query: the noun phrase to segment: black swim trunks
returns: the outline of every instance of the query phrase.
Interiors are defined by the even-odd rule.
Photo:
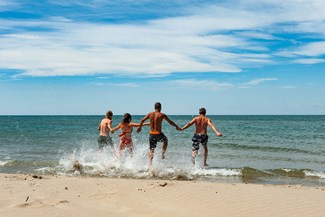
[[[153,150],[156,148],[157,141],[158,142],[167,142],[168,140],[166,136],[162,133],[158,134],[150,134],[149,139],[150,149]]]
[[[109,145],[109,146],[113,147],[114,142],[113,141],[111,137],[109,136],[101,136],[101,134],[98,138],[98,142],[99,148],[100,150]]]
[[[193,141],[192,147],[192,151],[196,151],[199,150],[199,144],[201,143],[203,145],[207,145],[208,139],[208,135],[206,134],[194,134],[192,138],[192,143]]]

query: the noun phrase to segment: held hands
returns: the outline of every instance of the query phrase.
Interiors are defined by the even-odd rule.
[[[137,133],[140,133],[141,132],[141,128],[143,127],[138,127],[137,129]]]
[[[180,129],[177,125],[176,130],[180,131],[184,130],[181,128]]]

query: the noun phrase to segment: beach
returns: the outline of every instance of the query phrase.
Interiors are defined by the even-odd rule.
[[[325,216],[325,186],[311,187],[299,185],[279,185],[232,183],[217,183],[197,181],[160,180],[152,179],[127,179],[75,176],[62,176],[15,174],[1,173],[0,178],[1,185],[0,216],[12,217],[27,216],[100,216],[157,217],[182,216],[186,217],[211,216]]]

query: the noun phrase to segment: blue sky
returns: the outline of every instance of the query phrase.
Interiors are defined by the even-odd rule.
[[[168,114],[197,114],[199,107],[207,107],[207,114],[325,114],[325,2],[321,0],[237,0],[223,1],[177,0],[173,1],[135,0],[112,1],[108,0],[54,0],[40,1],[0,0],[0,115],[29,114],[103,114],[110,108],[116,115],[128,112],[132,114],[145,114],[153,110],[153,104],[158,101],[162,102],[164,112]]]

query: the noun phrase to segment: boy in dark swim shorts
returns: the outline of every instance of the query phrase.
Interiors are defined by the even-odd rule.
[[[107,136],[103,136],[99,135],[98,140],[99,151],[100,150],[104,149],[103,148],[108,146],[113,147],[114,143],[112,139],[109,135]]]
[[[157,142],[162,142],[168,144],[168,140],[166,136],[162,133],[158,134],[150,134],[149,137],[150,150],[154,150],[156,148]]]
[[[158,102],[154,105],[155,111],[150,113],[147,115],[140,121],[139,126],[137,130],[138,133],[141,132],[141,129],[144,123],[147,119],[150,119],[150,131],[149,142],[150,146],[149,153],[149,166],[151,166],[154,155],[154,151],[156,147],[157,142],[163,142],[162,150],[162,154],[161,158],[163,159],[165,158],[165,154],[168,144],[168,140],[166,136],[162,133],[162,121],[165,120],[171,125],[175,127],[176,127],[177,131],[181,129],[172,121],[168,118],[166,114],[162,113],[161,112],[161,104]]]
[[[206,112],[205,108],[201,108],[200,107],[199,112],[200,115],[196,117],[191,121],[184,126],[181,130],[185,130],[186,129],[192,125],[195,124],[195,132],[192,138],[192,162],[194,166],[195,164],[195,159],[198,153],[199,148],[199,144],[202,144],[203,148],[204,162],[204,166],[208,166],[207,161],[208,148],[207,147],[208,138],[207,131],[207,126],[208,126],[215,132],[217,136],[221,137],[223,135],[216,128],[213,124],[211,120],[205,116]]]

